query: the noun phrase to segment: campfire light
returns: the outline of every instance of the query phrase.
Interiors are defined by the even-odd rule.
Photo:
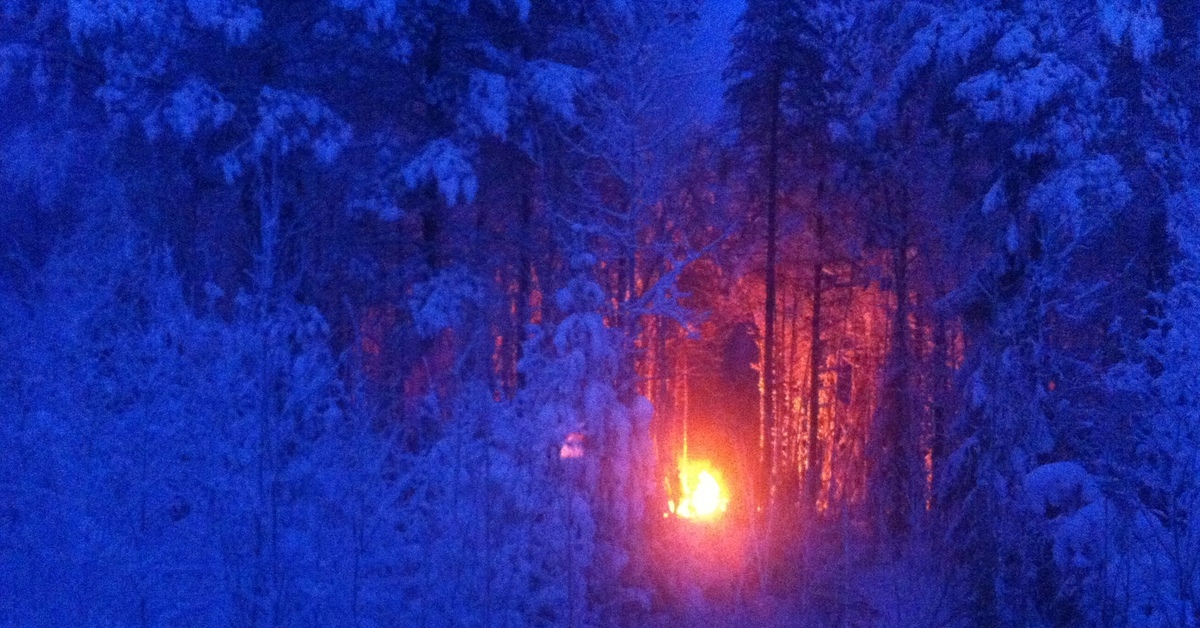
[[[700,520],[715,519],[728,509],[729,498],[722,486],[721,474],[706,460],[690,460],[681,458],[679,462],[680,496],[678,504],[673,500],[668,503],[669,510],[680,518]]]

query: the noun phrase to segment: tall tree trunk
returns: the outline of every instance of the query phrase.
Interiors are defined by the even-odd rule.
[[[821,384],[820,375],[823,358],[823,349],[821,342],[823,283],[824,268],[822,262],[818,261],[813,266],[812,314],[810,340],[809,390],[806,481],[805,486],[805,504],[815,512],[817,506],[821,472],[823,465],[823,453],[819,437],[820,401]],[[821,220],[818,216],[818,239],[823,238],[823,226]]]
[[[934,322],[934,340],[932,357],[933,379],[932,385],[933,399],[931,418],[931,459],[929,489],[930,509],[937,513],[937,487],[940,481],[941,468],[946,456],[947,428],[948,418],[951,414],[949,410],[950,380],[952,376],[948,333],[945,315],[938,312]]]
[[[786,446],[781,454],[780,469],[781,499],[790,506],[798,503],[800,496],[800,487],[799,466],[801,434],[797,419],[792,410],[796,392],[799,388],[797,384],[799,357],[799,337],[801,333],[800,316],[800,291],[793,282],[791,292],[792,297],[790,307],[786,308],[786,333],[787,345],[785,362],[786,366],[781,408],[786,419],[785,442]]]
[[[909,402],[910,384],[909,370],[911,358],[909,331],[908,260],[908,230],[906,209],[902,208],[902,231],[894,253],[893,264],[894,294],[896,301],[892,330],[891,362],[886,383],[890,407],[886,408],[888,426],[882,436],[885,440],[882,444],[884,451],[890,452],[889,459],[885,462],[890,468],[887,472],[890,477],[888,513],[887,523],[890,539],[903,540],[911,530],[914,505],[914,457],[916,445]]]
[[[777,287],[776,282],[777,260],[778,167],[779,157],[780,79],[777,72],[773,81],[771,111],[768,140],[766,218],[767,222],[765,284],[765,318],[763,360],[763,396],[762,400],[764,448],[762,478],[765,501],[769,504],[774,477],[775,454],[778,446],[775,430],[776,419],[775,342]]]
[[[520,244],[516,310],[517,314],[515,358],[514,370],[516,374],[515,382],[517,389],[525,388],[526,376],[519,368],[520,362],[524,355],[524,344],[528,338],[526,328],[532,321],[531,304],[533,276],[530,248],[532,239],[533,192],[529,191],[533,186],[533,174],[526,173],[525,191],[521,194],[520,211]]]

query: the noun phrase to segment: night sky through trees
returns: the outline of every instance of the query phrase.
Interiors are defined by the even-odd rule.
[[[878,0],[9,0],[0,2],[0,626],[838,626],[1200,626],[1200,133],[1200,0],[928,1]]]

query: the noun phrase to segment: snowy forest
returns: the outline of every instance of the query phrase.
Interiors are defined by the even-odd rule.
[[[0,0],[0,626],[403,626],[1200,627],[1200,125],[1200,0]]]

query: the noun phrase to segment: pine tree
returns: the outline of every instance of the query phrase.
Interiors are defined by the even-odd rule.
[[[773,1],[749,2],[734,37],[734,46],[727,74],[729,85],[727,100],[735,110],[743,141],[752,150],[755,179],[764,190],[756,194],[764,209],[766,254],[764,274],[765,289],[762,372],[763,389],[762,424],[765,437],[761,471],[756,484],[762,488],[761,503],[766,504],[776,481],[778,444],[777,421],[778,401],[777,352],[778,332],[776,328],[779,220],[781,198],[786,192],[783,169],[804,157],[801,141],[812,136],[812,119],[822,98],[823,59],[814,47],[815,41],[808,13],[812,8],[807,2]],[[814,486],[819,477],[816,466],[809,464],[805,501],[815,503]],[[816,440],[810,432],[808,460],[818,459]],[[814,212],[814,223],[819,232],[821,218]],[[816,267],[818,282],[822,272],[819,262]],[[818,283],[813,295],[821,291]]]

